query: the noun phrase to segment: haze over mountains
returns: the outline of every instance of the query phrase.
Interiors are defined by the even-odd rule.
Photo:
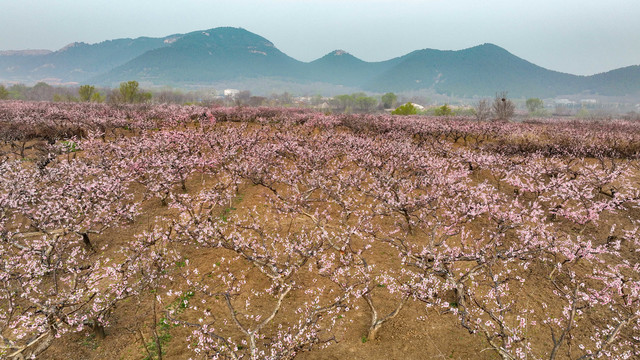
[[[342,50],[336,50],[313,62],[301,62],[280,51],[267,39],[243,29],[225,27],[158,38],[116,39],[95,44],[75,43],[57,51],[0,51],[0,82],[26,82],[71,83],[116,86],[123,81],[136,80],[145,86],[161,86],[190,87],[209,86],[219,88],[243,85],[245,90],[268,89],[275,84],[282,88],[304,86],[308,89],[328,87],[375,92],[403,92],[427,90],[458,97],[492,96],[498,91],[506,90],[514,97],[551,97],[574,94],[611,96],[640,95],[640,66],[630,66],[591,76],[579,76],[548,70],[522,59],[495,45],[485,44],[458,51],[445,51],[429,49],[417,50],[403,56],[380,62],[366,62]]]

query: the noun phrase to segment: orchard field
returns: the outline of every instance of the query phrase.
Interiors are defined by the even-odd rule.
[[[531,120],[523,123],[477,122],[469,118],[374,115],[327,115],[307,110],[276,108],[211,108],[194,106],[73,104],[1,101],[0,118],[0,359],[450,359],[625,359],[640,358],[640,123],[620,121],[590,122],[561,119]]]

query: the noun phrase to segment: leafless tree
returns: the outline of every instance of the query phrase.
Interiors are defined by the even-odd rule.
[[[503,90],[500,94],[496,93],[496,96],[492,105],[492,108],[497,121],[508,121],[514,116],[515,112],[515,105],[512,101],[507,98],[507,92]]]
[[[475,116],[478,121],[485,121],[491,118],[492,114],[491,104],[490,106],[489,100],[485,99],[481,99],[475,106]]]

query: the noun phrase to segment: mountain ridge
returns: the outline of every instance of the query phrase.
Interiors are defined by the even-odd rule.
[[[54,52],[25,56],[18,51],[6,54],[0,53],[0,81],[36,81],[41,78],[54,78],[64,82],[90,83],[97,85],[115,86],[121,81],[136,80],[148,86],[223,86],[240,82],[251,84],[277,82],[283,84],[324,84],[372,92],[406,92],[426,90],[458,97],[487,96],[506,89],[512,96],[545,97],[573,94],[619,96],[640,94],[640,65],[634,65],[589,76],[574,75],[546,69],[516,56],[495,44],[487,43],[459,50],[420,49],[391,59],[375,62],[364,61],[343,50],[335,50],[313,61],[303,62],[288,56],[267,39],[241,28],[219,27],[158,38],[145,37],[109,40],[94,44],[74,43]]]

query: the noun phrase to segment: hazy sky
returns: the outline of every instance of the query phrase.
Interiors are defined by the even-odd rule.
[[[73,41],[93,43],[115,38],[149,36],[155,37],[225,26],[242,27],[266,38],[282,51],[299,60],[311,61],[335,49],[343,49],[366,61],[386,60],[419,49],[457,50],[485,43],[493,43],[535,64],[554,70],[578,74],[591,74],[640,63],[640,0],[540,0],[536,1],[502,0],[237,0],[229,1],[175,0],[0,0],[0,50],[33,49],[47,49],[56,50]]]

